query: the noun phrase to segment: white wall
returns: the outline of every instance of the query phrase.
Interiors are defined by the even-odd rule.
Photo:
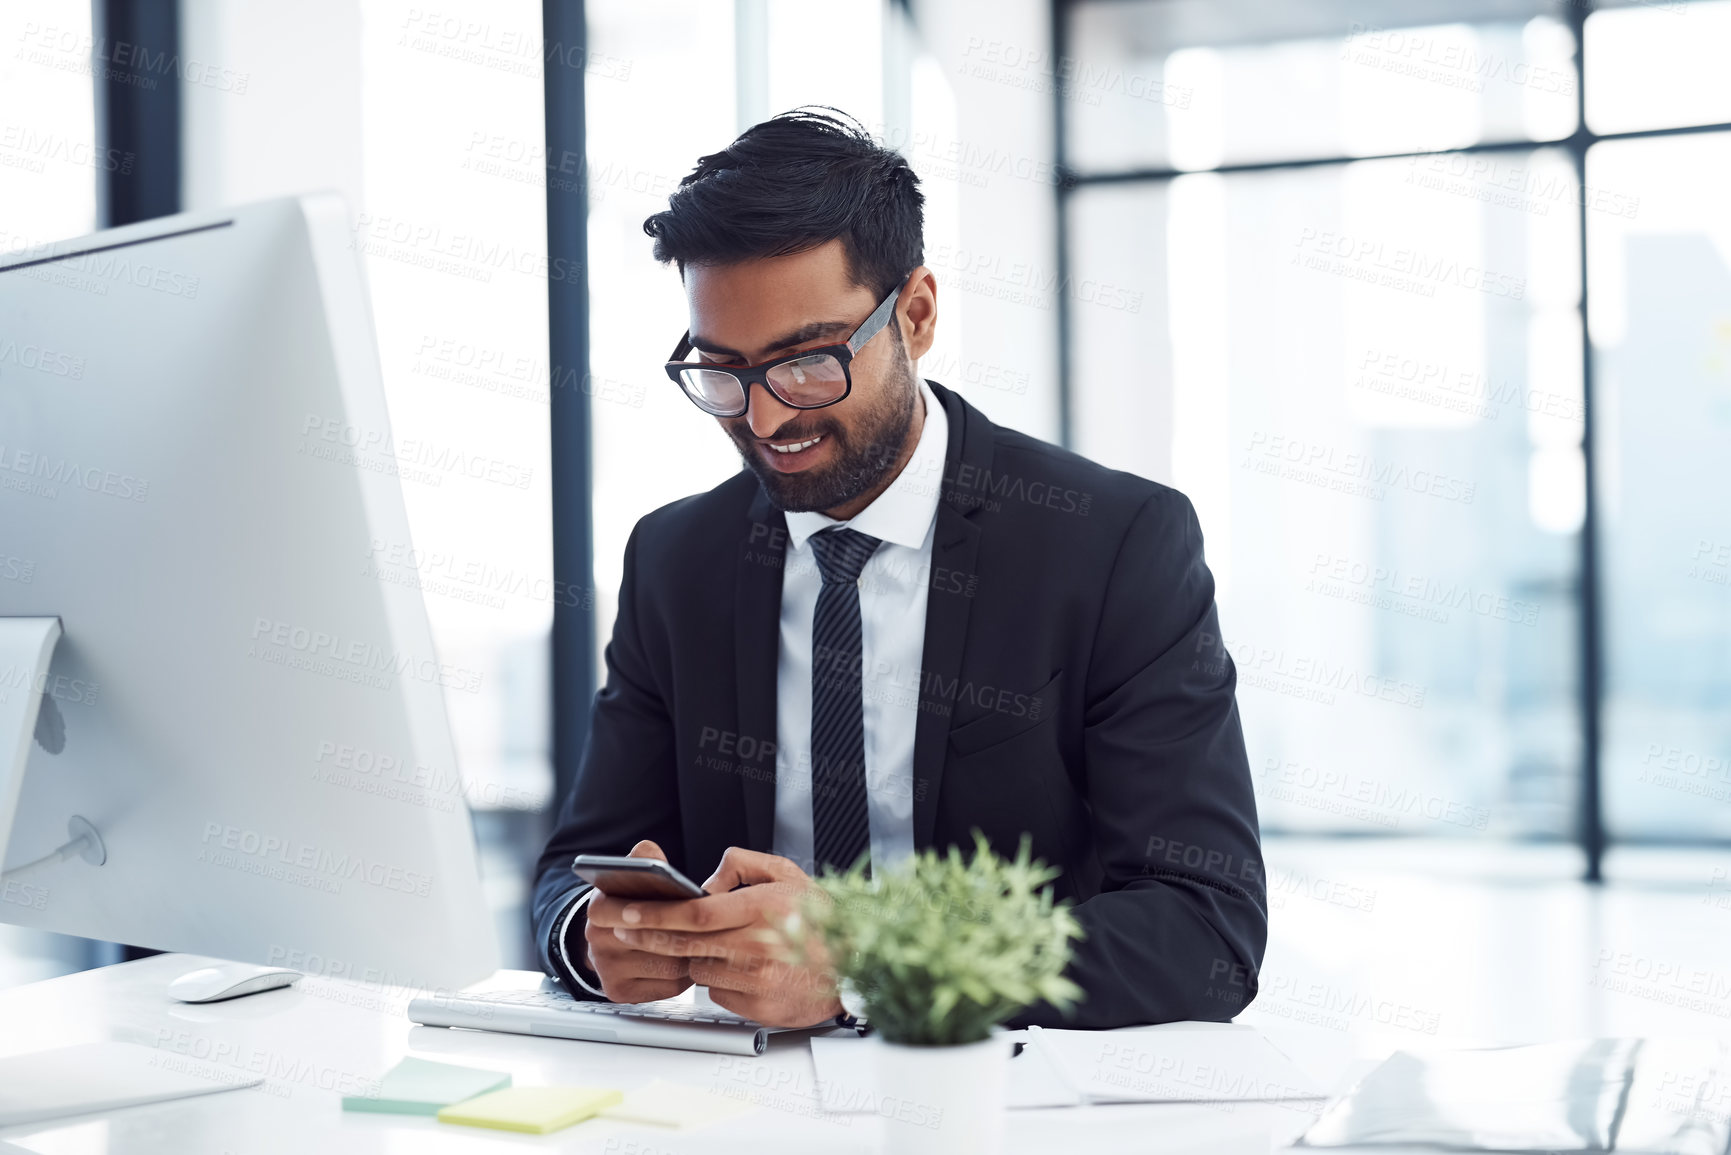
[[[952,124],[944,125],[930,83],[915,72],[912,105],[912,137],[906,150],[925,177],[929,206],[927,264],[937,272],[939,287],[939,344],[921,366],[922,373],[955,388],[994,419],[1051,441],[1058,435],[1055,191],[1052,184],[1053,130],[1048,0],[914,0],[918,43],[928,52],[953,101]],[[944,237],[945,199],[953,201],[953,234]]]

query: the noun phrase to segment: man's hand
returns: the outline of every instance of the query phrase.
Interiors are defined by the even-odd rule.
[[[625,1003],[649,1002],[676,996],[692,985],[693,979],[684,959],[638,949],[614,934],[610,924],[598,926],[595,915],[609,902],[622,907],[626,902],[599,894],[588,905],[585,931],[588,965],[600,979],[603,992],[612,1002]],[[654,841],[642,840],[633,847],[629,856],[667,860],[661,849]]]
[[[842,1012],[832,971],[816,937],[806,941],[807,965],[796,965],[778,931],[789,914],[796,913],[814,884],[796,864],[786,858],[732,847],[704,886],[709,898],[656,902],[598,897],[588,909],[590,941],[609,934],[634,954],[647,953],[687,967],[690,981],[707,986],[714,1001],[729,1010],[774,1027],[805,1027],[819,1024]]]

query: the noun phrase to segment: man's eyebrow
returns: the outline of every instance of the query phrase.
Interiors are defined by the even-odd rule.
[[[781,351],[823,338],[850,334],[856,326],[850,321],[827,321],[810,323],[777,339],[767,347],[765,359],[769,359]],[[709,354],[730,356],[743,360],[749,360],[747,355],[694,333],[689,339],[693,348]]]

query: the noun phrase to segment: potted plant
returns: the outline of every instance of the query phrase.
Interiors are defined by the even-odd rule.
[[[976,830],[974,854],[965,860],[958,847],[923,851],[898,868],[868,875],[863,862],[843,873],[825,870],[802,914],[785,928],[796,952],[812,949],[807,933],[826,951],[850,1012],[864,1016],[879,1036],[878,1114],[885,1120],[887,1149],[896,1152],[994,1152],[1002,1146],[1009,1042],[1000,1024],[1024,1006],[1043,1000],[1067,1010],[1083,993],[1063,972],[1070,958],[1070,941],[1082,933],[1066,902],[1055,902],[1049,884],[1060,872],[1032,859],[1026,835],[1012,861],[996,855]]]

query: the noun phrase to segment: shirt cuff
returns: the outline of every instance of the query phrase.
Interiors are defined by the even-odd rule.
[[[569,933],[574,920],[598,892],[595,888],[589,888],[569,904],[557,921],[553,941],[553,947],[564,970],[587,992],[599,999],[607,999],[605,993],[586,978],[586,968],[579,966],[570,956],[567,945]]]

